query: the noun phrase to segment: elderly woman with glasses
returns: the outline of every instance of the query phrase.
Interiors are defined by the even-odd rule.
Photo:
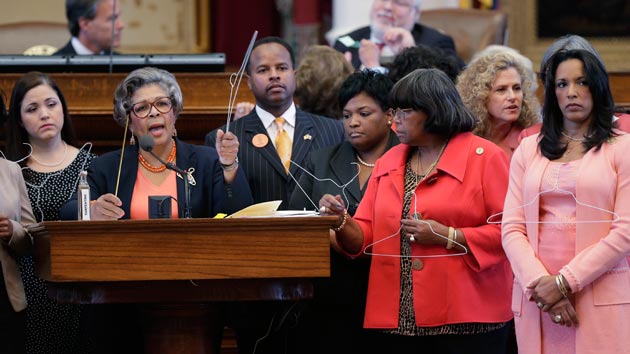
[[[181,90],[174,76],[168,72],[157,68],[147,67],[132,71],[117,87],[114,94],[114,120],[134,136],[130,145],[121,150],[104,154],[93,161],[88,168],[88,180],[91,196],[91,218],[96,220],[117,219],[150,219],[148,198],[152,196],[172,196],[172,209],[161,211],[171,218],[185,218],[185,191],[189,188],[190,202],[190,216],[194,218],[213,217],[219,213],[233,213],[253,203],[250,189],[236,158],[239,144],[233,133],[218,131],[216,148],[187,144],[177,138],[175,125],[183,107]],[[143,352],[138,311],[134,305],[109,304],[87,308],[87,331],[92,337],[90,341],[97,352]],[[77,200],[75,195],[62,209],[62,218],[69,219],[77,217]],[[166,168],[162,161],[172,164],[187,172],[185,176]],[[211,335],[218,339],[222,333],[218,332]],[[152,144],[152,154],[147,151]],[[187,189],[183,183],[189,184]]]
[[[185,183],[189,184],[191,217],[212,217],[219,213],[232,213],[252,203],[252,196],[246,180],[236,158],[239,146],[237,138],[231,133],[219,132],[215,149],[207,147],[190,145],[177,139],[175,125],[182,108],[182,93],[173,75],[161,69],[147,67],[132,71],[118,86],[114,95],[114,120],[132,134],[130,146],[104,155],[93,162],[88,170],[88,180],[92,195],[91,219],[149,219],[149,197],[155,195],[173,197],[173,207],[165,212],[173,218],[184,217]],[[66,203],[64,216],[72,215],[76,218],[76,198],[73,203]],[[168,169],[161,161],[167,162],[187,171],[187,177]],[[153,145],[152,154],[137,145],[149,144]]]
[[[446,353],[505,353],[508,323],[512,316],[509,300],[512,280],[511,269],[501,246],[500,224],[487,221],[491,216],[501,211],[508,182],[508,160],[506,154],[495,144],[471,134],[477,120],[465,107],[452,81],[442,72],[435,69],[419,69],[402,78],[393,88],[389,96],[397,131],[401,144],[393,147],[376,162],[365,193],[354,216],[349,217],[342,196],[325,195],[318,201],[322,214],[339,216],[339,222],[334,229],[338,243],[346,254],[354,258],[367,254],[371,259],[364,327],[372,329],[377,339],[371,347],[379,352]]]

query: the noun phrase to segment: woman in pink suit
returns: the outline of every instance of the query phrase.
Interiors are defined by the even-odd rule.
[[[503,245],[515,274],[512,303],[520,354],[541,353],[625,353],[630,347],[630,270],[626,257],[630,250],[630,159],[626,156],[630,150],[630,136],[618,130],[612,118],[614,105],[605,68],[592,53],[582,50],[562,50],[554,55],[546,73],[543,124],[540,134],[525,138],[513,156],[503,218],[502,235]]]

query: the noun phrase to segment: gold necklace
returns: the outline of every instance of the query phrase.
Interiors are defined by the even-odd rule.
[[[563,156],[567,156],[574,150],[576,146],[582,146],[582,144],[581,143],[577,144],[571,144],[570,145],[571,141],[569,141],[566,146],[565,152],[564,152]],[[580,140],[571,140],[577,142]]]
[[[166,170],[166,166],[162,165],[157,167],[152,166],[142,155],[143,154],[139,153],[138,156],[139,163],[146,169],[151,172],[155,173],[159,173],[165,170]],[[172,147],[167,159],[166,162],[171,163],[175,160],[176,154],[176,145],[173,139]]]
[[[425,174],[418,173],[418,175],[424,177],[430,174],[437,164],[441,157],[443,153],[448,142],[447,140],[447,142],[443,144],[437,157],[429,167]],[[423,168],[422,169],[421,154],[419,149],[417,150],[418,154],[418,168],[419,172],[422,172]]]
[[[363,165],[364,166],[369,168],[373,168],[375,165],[376,164],[372,164],[368,163],[361,159],[361,158],[357,152],[355,155],[359,164]]]
[[[584,142],[586,139],[586,137],[579,138],[575,138],[569,135],[563,130],[562,132],[561,130],[561,134],[568,139],[572,141],[580,142]]]

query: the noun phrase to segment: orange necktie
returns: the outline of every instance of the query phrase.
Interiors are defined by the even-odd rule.
[[[285,168],[285,171],[288,173],[290,166],[291,153],[292,147],[292,143],[290,138],[287,132],[283,128],[285,122],[285,118],[279,117],[275,119],[275,125],[276,123],[278,133],[275,141],[278,154]]]

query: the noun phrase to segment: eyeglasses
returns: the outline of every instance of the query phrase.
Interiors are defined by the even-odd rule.
[[[168,97],[160,97],[153,102],[143,101],[135,103],[131,107],[131,111],[139,118],[147,118],[151,111],[151,107],[155,107],[157,111],[164,114],[170,112],[172,109],[172,100]]]
[[[402,108],[397,108],[395,109],[391,109],[390,108],[389,113],[392,117],[397,118],[402,120],[406,119],[408,114],[413,111],[415,110],[411,108],[400,109]]]

